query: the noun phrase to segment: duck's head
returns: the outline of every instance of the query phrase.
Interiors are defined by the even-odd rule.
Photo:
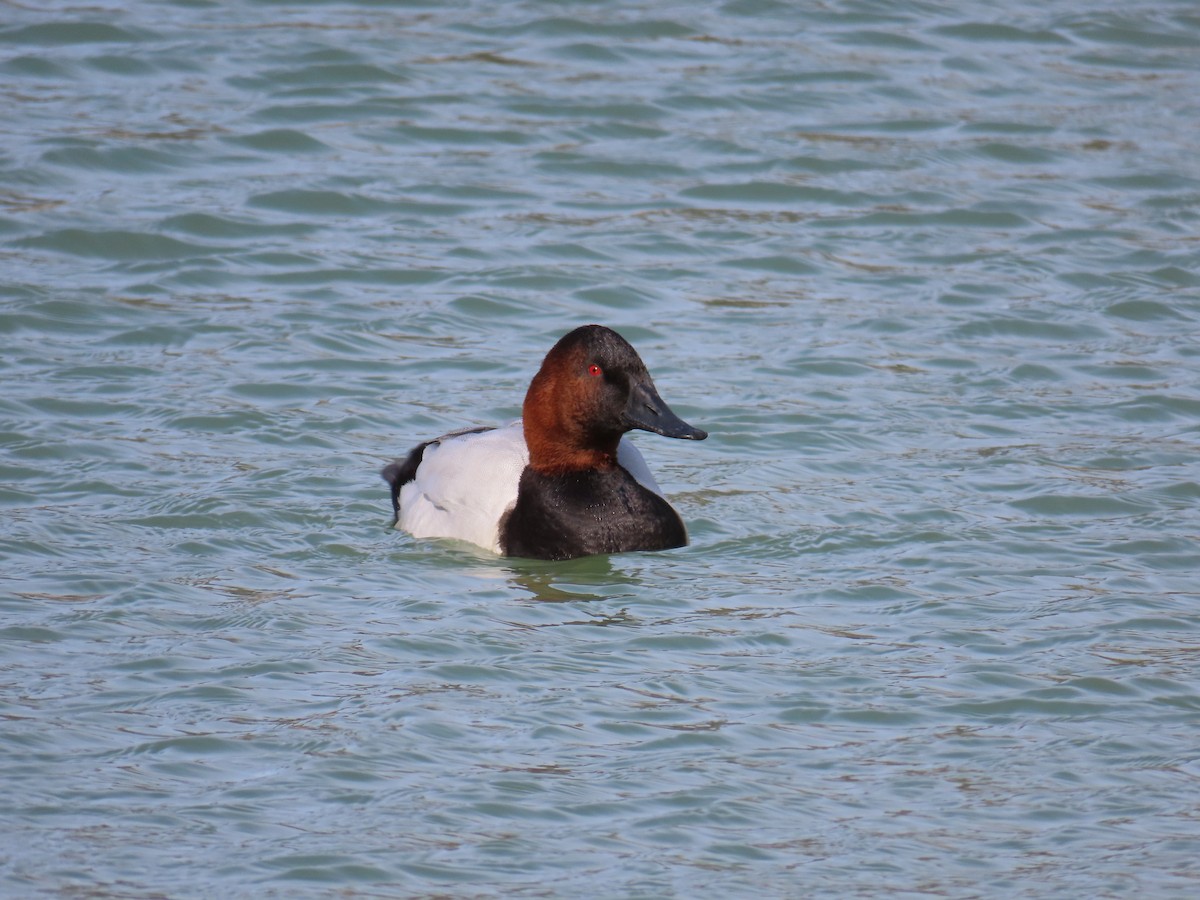
[[[547,475],[585,469],[615,466],[617,446],[623,434],[636,428],[679,439],[704,440],[708,434],[680,419],[660,397],[647,369],[634,348],[616,332],[601,325],[585,325],[563,336],[547,354],[526,395],[523,410],[524,431],[532,468]]]

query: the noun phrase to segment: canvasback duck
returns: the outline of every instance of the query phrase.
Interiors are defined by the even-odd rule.
[[[682,518],[666,500],[638,450],[622,435],[635,428],[674,438],[703,441],[708,433],[684,422],[662,401],[642,360],[632,346],[613,329],[587,324],[568,333],[549,351],[525,395],[522,419],[501,428],[484,427],[454,432],[416,446],[405,459],[393,462],[381,472],[390,485],[396,527],[419,537],[444,537],[465,540],[507,556],[562,560],[588,555],[682,547],[688,542]]]

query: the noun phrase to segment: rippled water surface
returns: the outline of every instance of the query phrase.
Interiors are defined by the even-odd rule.
[[[0,779],[0,895],[82,897],[1197,896],[1200,861],[1200,13],[1193,2],[550,2],[109,2],[0,5]],[[639,348],[669,404],[712,436],[703,444],[636,438],[692,533],[687,549],[553,564],[507,559],[391,531],[381,465],[425,437],[514,417],[542,353],[569,328],[596,320],[618,329]]]

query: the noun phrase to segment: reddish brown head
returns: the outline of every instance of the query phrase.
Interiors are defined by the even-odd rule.
[[[551,475],[586,469],[611,467],[616,464],[617,446],[622,435],[635,427],[675,438],[703,440],[708,434],[679,419],[659,397],[646,367],[632,346],[613,330],[597,325],[586,325],[566,334],[547,354],[526,395],[523,410],[524,433],[533,470]]]

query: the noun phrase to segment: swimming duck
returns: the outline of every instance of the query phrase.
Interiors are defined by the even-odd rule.
[[[708,433],[684,422],[661,399],[646,367],[634,348],[615,331],[600,325],[584,325],[567,334],[549,351],[529,386],[520,419],[506,427],[463,429],[417,445],[406,458],[389,464],[381,473],[390,486],[396,527],[419,537],[459,538],[507,556],[556,560],[637,550],[659,550],[685,546],[688,540],[682,519],[665,498],[638,450],[622,435],[635,428],[674,438],[703,441]]]

